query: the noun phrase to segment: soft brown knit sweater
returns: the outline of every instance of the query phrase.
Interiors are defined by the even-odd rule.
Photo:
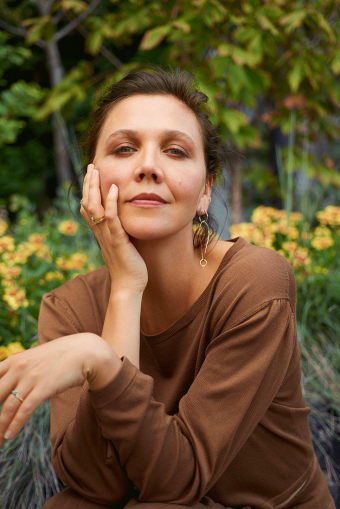
[[[307,418],[309,411],[305,404],[300,385],[300,355],[297,343],[295,311],[295,281],[291,268],[282,256],[272,250],[253,246],[240,237],[227,252],[209,285],[189,310],[164,332],[151,336],[141,335],[140,371],[125,357],[119,372],[107,386],[97,391],[90,391],[87,383],[51,398],[51,438],[53,446],[53,462],[57,475],[71,488],[90,501],[106,505],[125,504],[132,496],[142,501],[192,505],[206,496],[225,506],[250,506],[256,509],[284,509],[292,507],[307,509],[330,509],[335,507],[313,450]],[[39,342],[44,343],[59,337],[82,332],[101,334],[110,293],[110,279],[106,267],[79,277],[44,296],[39,319]],[[63,509],[56,497],[48,502],[48,508]]]

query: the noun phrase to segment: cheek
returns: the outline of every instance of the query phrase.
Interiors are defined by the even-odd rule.
[[[179,199],[184,200],[188,206],[195,206],[199,200],[200,196],[204,189],[205,182],[201,177],[196,174],[192,174],[189,178],[178,178],[173,188],[175,194],[177,195]]]
[[[110,188],[112,184],[116,184],[119,190],[122,187],[123,181],[123,174],[118,171],[116,171],[111,167],[106,169],[104,165],[97,164],[96,167],[99,171],[101,192],[103,205],[105,206],[107,196]]]

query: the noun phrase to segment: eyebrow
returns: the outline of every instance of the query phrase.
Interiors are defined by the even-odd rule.
[[[161,134],[166,137],[169,138],[178,138],[183,139],[187,141],[195,148],[196,148],[195,144],[191,137],[185,133],[181,131],[175,130],[164,130]],[[119,136],[124,135],[132,137],[138,137],[139,132],[134,130],[128,129],[121,129],[112,133],[107,139],[105,143],[106,144],[113,138],[115,138]]]

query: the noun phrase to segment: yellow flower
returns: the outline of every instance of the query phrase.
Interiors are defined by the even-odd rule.
[[[5,358],[9,357],[9,353],[7,347],[3,346],[0,345],[0,361],[4,360]]]
[[[64,270],[68,270],[68,261],[63,257],[58,257],[56,260],[56,264],[59,269]]]
[[[230,226],[229,231],[230,229],[230,234],[231,238],[240,237],[246,238],[245,239],[249,242],[253,241],[252,240],[253,234],[257,229],[257,227],[251,223],[248,223],[244,222],[242,223],[241,223]]]
[[[338,226],[340,225],[340,207],[329,205],[322,211],[317,212],[316,215],[317,218],[322,225]]]
[[[251,217],[251,221],[257,225],[258,226],[263,226],[270,223],[272,220],[273,214],[277,211],[271,207],[266,207],[261,205],[254,210]]]
[[[96,265],[94,264],[90,264],[88,267],[89,272],[95,271],[96,269]]]
[[[24,290],[20,289],[13,285],[14,286],[9,286],[5,288],[5,293],[4,291],[3,299],[12,309],[16,310],[20,307],[24,307],[24,308],[28,307],[28,301],[26,298],[26,294]]]
[[[56,263],[57,267],[61,269],[62,270],[82,270],[87,260],[87,256],[85,254],[81,253],[73,253],[68,260],[63,257],[61,257],[57,258]]]
[[[27,224],[27,220],[24,218],[20,220],[20,224],[24,226],[25,225]]]
[[[276,231],[284,235],[286,235],[288,230],[287,226],[287,222],[283,220],[281,220],[277,223],[276,227]]]
[[[310,265],[311,261],[308,255],[308,249],[299,247],[295,252],[294,251],[293,257],[291,260],[292,267],[296,269],[305,266]]]
[[[33,234],[31,234],[28,239],[28,242],[32,244],[37,244],[39,245],[44,244],[45,238],[45,236],[41,234],[35,233]]]
[[[18,263],[25,263],[27,260],[27,258],[23,258],[21,254],[17,252],[7,252],[3,254],[3,260],[10,266],[12,266]]]
[[[11,342],[7,347],[8,352],[8,356],[25,351],[25,349],[21,344],[20,342]]]
[[[323,250],[327,249],[331,246],[334,245],[334,240],[330,237],[327,236],[323,237],[316,237],[311,241],[311,245],[316,249],[319,250]]]
[[[300,222],[303,218],[302,214],[298,212],[291,212],[289,217],[290,221],[296,223],[296,222]]]
[[[316,227],[314,231],[314,234],[319,237],[332,236],[332,232],[331,231],[328,227],[322,226],[320,227]]]
[[[47,279],[45,280],[51,282],[49,281],[59,280],[64,281],[65,278],[61,272],[57,271],[53,272],[51,271],[47,273],[46,272],[45,278]],[[44,283],[44,280],[43,281]]]
[[[308,241],[310,239],[310,235],[309,232],[305,231],[302,231],[301,234],[302,239],[306,241]]]
[[[8,227],[8,225],[4,220],[0,218],[0,236],[2,236],[6,231]]]
[[[287,252],[290,253],[294,253],[298,248],[298,244],[295,242],[284,242],[282,245],[283,249]]]
[[[58,226],[58,231],[64,235],[73,236],[75,235],[78,229],[78,225],[72,220],[68,220],[61,222]]]
[[[14,238],[9,235],[7,235],[0,238],[0,253],[6,251],[14,251],[15,247],[15,243]]]
[[[84,264],[86,263],[87,259],[87,255],[83,253],[73,253],[70,258],[70,262],[71,262],[73,266],[72,268],[76,270],[80,270],[84,268]]]
[[[4,278],[12,277],[10,278],[15,278],[19,276],[21,274],[22,268],[18,266],[9,266],[4,263],[0,263],[0,275],[2,275],[6,277]]]
[[[298,239],[299,235],[299,230],[295,227],[289,227],[287,235],[289,239],[295,240]]]

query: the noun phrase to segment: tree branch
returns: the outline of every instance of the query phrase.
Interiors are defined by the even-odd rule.
[[[99,4],[101,0],[93,0],[89,5],[87,9],[76,18],[73,20],[67,25],[55,34],[54,38],[53,38],[56,42],[64,37],[75,28],[81,24],[88,16]]]
[[[25,38],[27,34],[27,30],[22,28],[15,27],[8,24],[4,21],[0,19],[0,28],[1,28],[14,35],[20,36],[24,38]],[[33,43],[39,46],[39,47],[44,48],[46,47],[46,43],[44,41],[39,39]]]
[[[123,64],[115,55],[108,50],[105,46],[101,45],[99,49],[99,53],[101,54],[110,62],[117,68],[119,69]],[[81,35],[85,38],[89,35],[87,31],[82,25],[78,25],[76,28]],[[65,14],[70,20],[70,17],[67,12]]]
[[[60,22],[64,15],[64,13],[62,10],[60,11],[54,16],[53,16],[51,20],[53,24],[57,25]]]

